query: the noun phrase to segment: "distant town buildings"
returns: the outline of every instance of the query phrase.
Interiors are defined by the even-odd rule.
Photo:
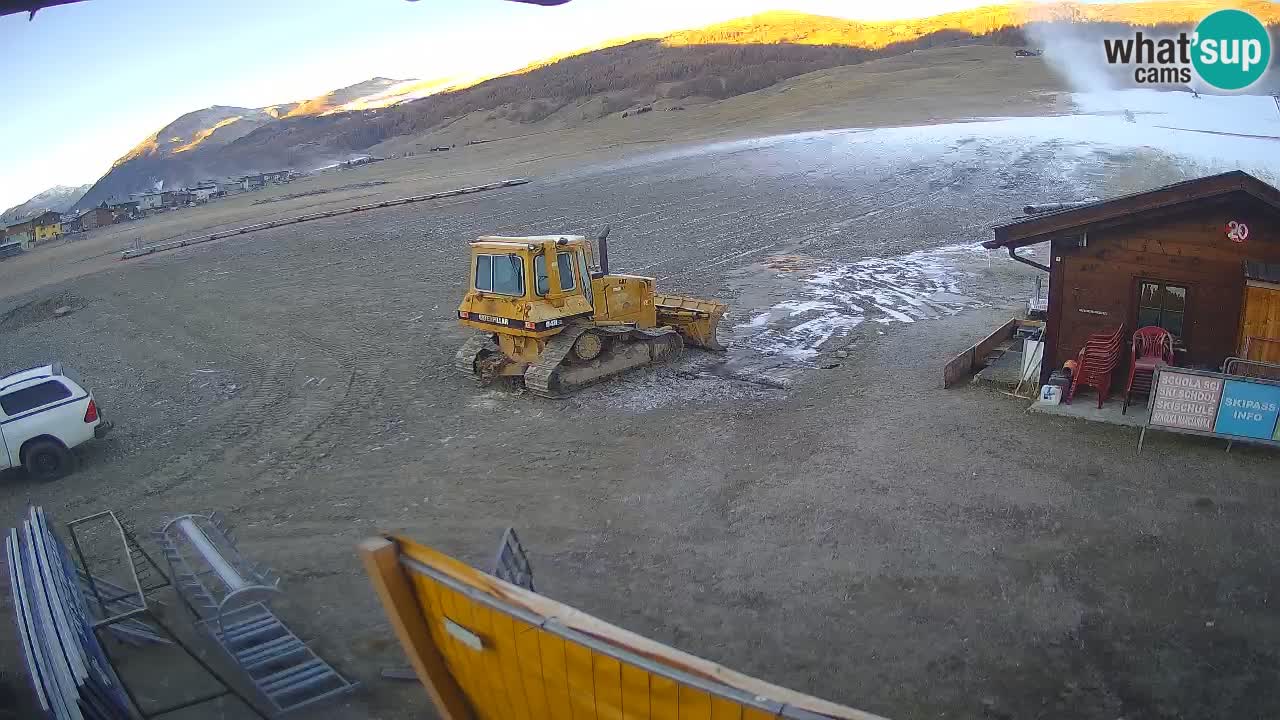
[[[279,170],[277,171],[261,173],[243,176],[241,179],[243,190],[248,191],[260,189],[268,184],[274,184],[286,182],[290,180],[292,176],[291,170]]]
[[[261,189],[267,185],[288,182],[303,175],[287,169],[246,175],[239,178],[205,179],[191,187],[131,193],[127,201],[108,202],[76,213],[63,214],[50,210],[0,229],[0,260],[28,250],[33,246],[68,234],[91,230],[196,203],[205,203],[213,199],[242,192]]]
[[[184,189],[179,190],[164,190],[130,194],[131,198],[137,202],[139,211],[144,212],[171,208],[184,205],[191,201],[191,193]]]
[[[109,203],[108,208],[113,212],[114,218],[114,222],[120,222],[124,220],[133,219],[140,215],[139,205],[137,201],[130,200],[121,202]]]
[[[217,195],[219,191],[216,183],[208,182],[210,183],[203,183],[187,189],[191,196],[191,201],[201,203],[206,202]]]
[[[367,156],[365,157],[357,158],[339,163],[338,169],[343,170],[347,170],[364,165],[383,161],[385,158],[373,156]]]
[[[17,246],[19,250],[26,250],[35,244],[59,237],[63,234],[62,217],[57,211],[47,211],[18,223],[6,226],[0,239],[0,245],[9,246]],[[4,252],[13,253],[12,247]]]

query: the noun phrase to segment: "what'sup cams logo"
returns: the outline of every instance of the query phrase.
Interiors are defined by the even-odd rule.
[[[1243,90],[1258,81],[1268,68],[1271,57],[1271,39],[1266,27],[1255,16],[1240,10],[1229,9],[1215,12],[1204,18],[1190,35],[1184,32],[1174,37],[1155,38],[1146,36],[1140,30],[1133,38],[1104,39],[1105,58],[1109,64],[1134,66],[1133,77],[1138,84],[1191,84],[1193,73],[1210,86],[1225,91]]]

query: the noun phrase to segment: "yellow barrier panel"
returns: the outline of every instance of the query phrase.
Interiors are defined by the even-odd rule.
[[[394,537],[367,540],[359,546],[371,579],[408,658],[444,720],[478,719],[511,720],[766,720],[774,717],[798,720],[880,720],[884,719],[760,681],[613,626],[561,603],[507,583],[412,541]]]

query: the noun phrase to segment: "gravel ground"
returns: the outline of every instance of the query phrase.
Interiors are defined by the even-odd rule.
[[[564,171],[521,188],[283,228],[139,260],[10,299],[0,306],[0,365],[21,367],[56,357],[80,372],[118,428],[108,440],[86,447],[78,474],[45,486],[11,472],[0,486],[0,516],[17,520],[28,502],[42,504],[59,522],[111,507],[145,530],[178,513],[219,509],[231,519],[246,554],[281,571],[286,595],[280,614],[365,690],[326,714],[334,719],[422,717],[427,699],[417,687],[377,679],[377,668],[404,663],[354,556],[354,543],[378,530],[400,531],[484,568],[504,526],[516,526],[530,549],[540,590],[613,622],[768,680],[891,717],[1130,718],[1276,716],[1280,625],[1268,599],[1277,591],[1275,453],[1188,438],[1155,435],[1137,456],[1136,432],[1026,414],[1021,402],[982,388],[939,389],[943,362],[1010,316],[1032,287],[1027,268],[966,249],[1027,200],[1110,192],[1117,169],[1157,165],[1131,153],[994,139],[891,135],[876,131],[815,134],[725,145]],[[486,233],[585,232],[612,221],[614,270],[655,274],[662,290],[726,299],[734,308],[721,333],[735,345],[725,357],[701,353],[552,404],[499,388],[479,388],[452,372],[452,354],[466,337],[453,320],[466,276],[467,239]],[[19,676],[17,640],[8,622],[0,624],[0,671]],[[192,717],[242,717],[229,705]]]

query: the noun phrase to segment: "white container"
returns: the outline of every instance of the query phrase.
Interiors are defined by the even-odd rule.
[[[1061,386],[1047,385],[1042,386],[1038,401],[1041,405],[1057,405],[1061,403],[1063,390]]]

